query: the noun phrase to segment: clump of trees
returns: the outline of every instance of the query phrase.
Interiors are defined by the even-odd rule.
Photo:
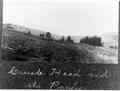
[[[60,40],[59,38],[59,42],[64,43],[65,43],[65,40],[63,35]]]
[[[71,38],[71,36],[68,36],[67,39],[67,41],[65,42],[70,43],[74,43],[74,42]]]
[[[41,34],[39,36],[42,38],[44,38],[44,34],[39,33]]]
[[[84,43],[95,46],[102,46],[103,45],[100,37],[95,36],[91,37],[87,37],[89,36],[82,38],[80,41],[80,43]]]
[[[69,43],[74,44],[74,42],[71,38],[71,36],[68,36],[66,40],[65,41],[64,36],[62,36],[60,40],[59,41],[59,42],[64,43]]]
[[[48,40],[53,40],[52,35],[50,32],[47,32],[44,34],[41,33],[39,34],[40,38]]]

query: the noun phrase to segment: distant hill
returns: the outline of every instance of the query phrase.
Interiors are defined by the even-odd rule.
[[[3,28],[5,28],[17,31],[24,32],[26,33],[30,30],[32,34],[37,35],[39,35],[39,33],[43,33],[44,35],[45,32],[41,30],[33,29],[28,28],[24,26],[17,25],[9,24],[5,24],[4,23]]]
[[[11,24],[4,24],[3,27],[3,29],[7,29],[21,32],[28,33],[26,32],[31,31],[32,34],[35,35],[39,36],[40,33],[43,34],[47,33],[43,30],[39,30],[30,28],[23,26]],[[61,37],[62,36],[56,35],[52,33],[52,36],[57,39],[60,39]]]

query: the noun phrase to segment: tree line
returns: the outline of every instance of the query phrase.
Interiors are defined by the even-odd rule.
[[[84,43],[94,46],[103,46],[103,44],[100,37],[94,36],[90,37],[86,36],[87,37],[81,38],[79,43]],[[61,38],[62,39],[57,40],[61,43],[69,43],[74,44],[74,40],[72,39],[70,35],[69,35],[66,40],[63,35]],[[49,40],[53,40],[52,35],[50,32],[46,32],[45,34],[41,33],[39,34],[40,38],[45,38]],[[32,32],[28,31],[28,34],[31,35],[31,33]]]
[[[58,40],[59,42],[64,43],[70,43],[74,44],[74,41],[72,40],[70,34],[65,41],[65,39],[64,36],[60,37],[62,38]],[[52,38],[52,34],[49,32],[44,33],[46,34],[41,33],[39,34],[40,38],[44,38],[48,40],[55,40]],[[28,35],[31,35],[30,29],[28,32]]]

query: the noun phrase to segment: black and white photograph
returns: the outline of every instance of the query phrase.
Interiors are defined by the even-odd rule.
[[[39,89],[72,90],[113,90],[120,89],[120,70],[118,53],[119,47],[119,11],[120,8],[119,1],[115,0],[54,0],[0,0],[1,5],[0,12],[1,40],[1,49],[0,76],[0,89]]]

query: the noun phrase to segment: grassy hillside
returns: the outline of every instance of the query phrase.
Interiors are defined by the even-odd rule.
[[[33,34],[29,35],[25,31],[29,30],[27,29],[29,28],[24,28],[18,27],[20,28],[13,26],[4,26],[3,29],[3,59],[5,60],[12,61],[16,60],[17,61],[31,61],[48,62],[71,62],[88,63],[117,63],[117,58],[118,52],[117,54],[117,49],[111,48],[109,48],[110,45],[106,47],[106,46],[101,47],[97,47],[91,46],[90,45],[81,43],[82,44],[75,43],[77,44],[61,43],[55,39],[49,40],[45,39],[47,38],[42,38],[38,35]],[[20,40],[24,41],[24,45],[25,47],[21,49],[17,49],[17,56],[16,53],[15,48],[14,48],[10,45],[16,40]],[[116,37],[115,36],[114,40],[115,38],[115,42],[116,41]],[[44,34],[46,33],[44,32],[43,32]],[[55,36],[53,35],[52,35],[53,37]],[[109,40],[111,38],[110,36]],[[110,43],[110,40],[109,41]]]
[[[17,61],[29,61],[52,62],[80,62],[85,63],[90,60],[95,61],[89,54],[87,50],[86,49],[84,50],[79,49],[75,44],[64,43],[60,43],[59,41],[52,39],[53,40],[49,40],[45,38],[41,38],[40,36],[34,35],[29,35],[26,33],[18,31],[16,31],[13,29],[9,27],[3,29],[3,59],[5,60],[12,61],[16,60]],[[16,50],[16,48],[12,47],[11,44],[16,40],[24,42],[24,46],[21,50],[20,48]]]

